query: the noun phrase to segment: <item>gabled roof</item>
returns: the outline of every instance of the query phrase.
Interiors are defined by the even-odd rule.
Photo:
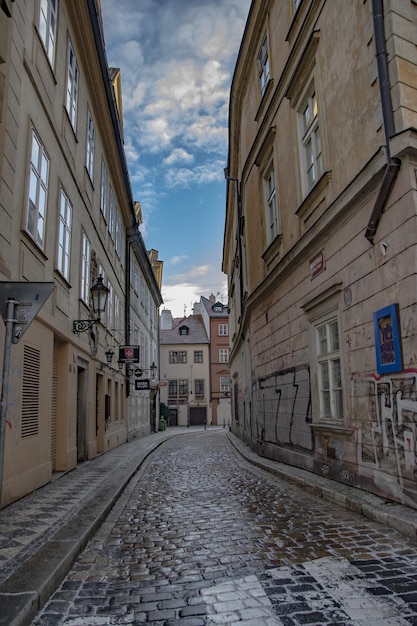
[[[209,299],[201,295],[201,301],[210,317],[220,318],[224,318],[224,319],[228,318],[228,310],[227,306],[220,302],[213,302]],[[223,309],[220,311],[216,311],[215,308],[220,305]]]
[[[209,340],[201,315],[190,315],[189,317],[173,320],[173,328],[170,330],[160,330],[160,345],[175,344],[208,344]],[[188,334],[181,334],[179,329],[185,326],[189,329]]]

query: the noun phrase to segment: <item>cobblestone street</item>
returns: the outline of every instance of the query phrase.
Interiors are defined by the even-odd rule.
[[[153,453],[130,482],[110,514],[59,588],[33,622],[33,626],[90,626],[151,624],[155,626],[208,626],[216,624],[266,626],[320,624],[344,626],[417,624],[417,544],[394,531],[319,498],[245,461],[235,450],[222,430],[190,433],[168,440]]]

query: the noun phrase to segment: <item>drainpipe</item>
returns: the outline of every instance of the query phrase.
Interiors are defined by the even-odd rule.
[[[398,174],[402,162],[396,157],[392,158],[390,152],[390,139],[395,133],[394,121],[389,80],[383,10],[383,0],[372,0],[372,7],[374,27],[374,31],[381,101],[387,156],[387,165],[378,195],[367,226],[365,237],[373,244],[374,239],[379,221],[387,201],[390,192]]]

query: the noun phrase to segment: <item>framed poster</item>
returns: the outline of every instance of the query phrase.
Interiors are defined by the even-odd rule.
[[[381,374],[387,373],[400,372],[402,369],[402,356],[398,317],[398,304],[392,304],[373,313],[375,341],[377,372]]]

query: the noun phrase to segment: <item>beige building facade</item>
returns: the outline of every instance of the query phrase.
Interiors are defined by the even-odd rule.
[[[417,427],[416,311],[417,153],[417,70],[416,60],[417,4],[411,0],[344,2],[329,0],[253,0],[231,86],[223,271],[228,275],[229,295],[230,368],[233,392],[232,429],[258,453],[417,507],[416,463]]]
[[[1,502],[3,506],[51,480],[54,471],[68,471],[83,461],[127,441],[131,386],[126,366],[117,367],[118,349],[132,339],[127,331],[131,324],[130,290],[126,289],[132,257],[141,265],[141,252],[136,253],[132,241],[138,239],[138,228],[123,148],[123,133],[120,115],[120,73],[113,71],[114,87],[109,79],[99,7],[95,0],[80,2],[40,0],[5,2],[0,12],[0,282],[53,282],[54,290],[18,344],[12,346],[5,441]],[[149,347],[146,363],[157,353],[157,308],[162,300],[148,261],[142,272],[153,305],[147,340]],[[106,309],[95,324],[90,291],[100,277],[109,294]],[[0,358],[4,358],[4,324],[0,328]],[[82,329],[77,320],[87,322]],[[141,424],[135,432],[143,433]]]
[[[212,412],[210,398],[210,363],[209,338],[201,314],[195,314],[182,318],[172,318],[170,310],[162,310],[160,324],[160,400],[169,410],[168,426],[187,426],[212,425]]]

